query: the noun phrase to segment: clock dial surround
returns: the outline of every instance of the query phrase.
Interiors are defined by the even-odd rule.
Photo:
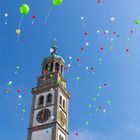
[[[67,121],[66,122],[66,118],[63,112],[61,111],[59,111],[59,120],[62,126],[65,126]]]
[[[51,116],[51,111],[48,109],[42,109],[42,110],[38,112],[36,119],[38,123],[44,123],[49,120],[49,119]]]

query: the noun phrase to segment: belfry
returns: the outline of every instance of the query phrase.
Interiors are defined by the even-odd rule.
[[[37,82],[37,86],[32,89],[32,102],[31,106],[30,117],[27,140],[68,140],[68,114],[69,98],[70,96],[66,88],[66,82],[64,78],[64,65],[65,63],[63,58],[59,55],[58,54],[58,50],[56,46],[56,41],[55,39],[53,45],[49,52],[51,52],[50,56],[44,58],[42,65],[42,75],[38,77]]]

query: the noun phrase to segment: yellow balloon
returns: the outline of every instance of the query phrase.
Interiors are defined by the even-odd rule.
[[[18,34],[18,36],[21,32],[21,30],[20,29],[16,29],[16,34]]]

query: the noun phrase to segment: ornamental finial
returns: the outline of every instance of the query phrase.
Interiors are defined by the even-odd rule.
[[[56,54],[57,56],[58,52],[58,48],[56,46],[56,39],[54,39],[52,48],[50,49],[51,55],[52,55]]]

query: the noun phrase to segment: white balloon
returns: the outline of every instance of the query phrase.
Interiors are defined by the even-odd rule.
[[[82,15],[81,20],[84,20],[84,17]]]
[[[87,70],[90,68],[86,67],[86,71]]]
[[[54,116],[51,116],[51,120],[54,120]]]
[[[86,42],[86,46],[89,46],[89,44],[90,43]]]
[[[115,21],[115,17],[111,17],[111,21]]]
[[[68,67],[71,67],[70,63],[69,65],[68,63]]]
[[[6,17],[8,17],[8,14],[6,13],[3,15]]]
[[[100,30],[97,30],[97,33],[100,33]]]
[[[9,81],[10,86],[12,83],[12,81]]]
[[[104,32],[107,34],[110,32],[107,30]]]
[[[19,95],[19,98],[22,98],[22,95]]]

